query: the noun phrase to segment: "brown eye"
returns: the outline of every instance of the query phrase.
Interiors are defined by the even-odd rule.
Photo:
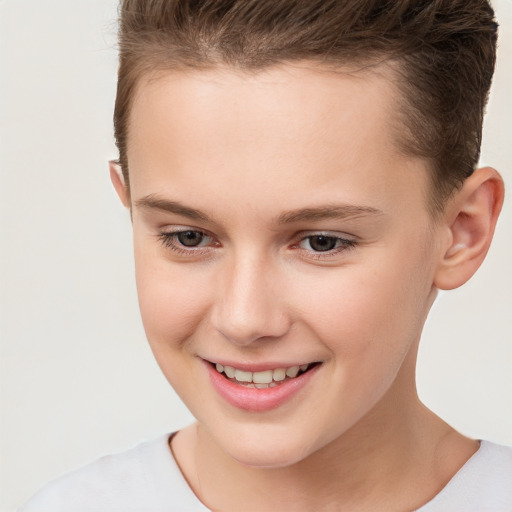
[[[315,251],[323,252],[325,251],[329,251],[335,248],[339,239],[335,237],[326,236],[318,235],[314,235],[316,236],[311,236],[307,238],[310,247]]]
[[[203,240],[205,236],[204,234],[198,231],[184,231],[176,234],[176,238],[181,245],[188,247],[195,247],[200,245]]]

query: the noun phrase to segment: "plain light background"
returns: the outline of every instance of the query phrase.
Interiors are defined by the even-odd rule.
[[[109,182],[107,160],[116,157],[111,120],[114,102],[116,74],[115,25],[117,2],[113,0],[0,0],[0,296],[1,326],[0,401],[0,511],[11,511],[50,479],[108,453],[128,448],[142,440],[177,429],[193,420],[160,373],[147,346],[138,311],[134,281],[129,217],[117,200]],[[461,289],[444,294],[437,302],[425,330],[420,353],[418,375],[420,395],[426,404],[466,435],[512,445],[512,204],[510,196],[503,212],[492,249],[478,275]],[[510,188],[512,181],[512,142],[510,124],[512,117],[512,0],[494,1],[501,28],[498,65],[485,127],[482,162],[499,168]]]

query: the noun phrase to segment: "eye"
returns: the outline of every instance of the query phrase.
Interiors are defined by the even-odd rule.
[[[213,238],[202,231],[187,229],[183,229],[170,232],[161,232],[158,237],[164,246],[171,249],[176,252],[181,253],[196,253],[200,248],[205,250],[210,246],[215,245]]]
[[[320,235],[316,235],[305,238],[302,242],[301,245],[302,248],[309,248],[303,245],[309,245],[309,247],[315,251],[323,252],[331,250],[335,248],[339,239],[335,237],[329,236]]]
[[[200,246],[203,241],[205,237],[204,233],[197,231],[183,231],[177,233],[175,235],[178,242],[184,246],[189,247],[195,247]]]
[[[352,248],[356,245],[357,241],[327,234],[315,234],[302,238],[298,244],[299,248],[311,253],[317,257],[335,255],[341,252]]]

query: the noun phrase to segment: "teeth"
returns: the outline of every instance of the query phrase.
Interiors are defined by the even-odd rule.
[[[286,376],[292,378],[296,377],[299,371],[299,366],[295,366],[288,368],[286,371]]]
[[[277,382],[282,381],[286,378],[286,370],[283,368],[278,368],[280,369],[275,369],[273,372],[273,380]]]
[[[236,369],[235,372],[235,379],[240,382],[246,382],[251,383],[253,380],[253,376],[252,372],[249,372]]]
[[[310,364],[305,364],[298,366],[293,366],[286,368],[279,368],[272,370],[268,370],[257,372],[244,371],[230,366],[224,366],[218,362],[215,365],[216,370],[220,373],[224,373],[229,378],[245,384],[248,387],[262,389],[276,386],[278,382],[282,382],[287,378],[296,378],[300,371],[304,372],[309,368]]]
[[[228,378],[234,378],[236,373],[234,368],[229,366],[225,366],[224,368],[224,372]]]
[[[263,384],[268,384],[273,381],[272,380],[273,378],[273,374],[272,370],[266,370],[268,371],[254,372],[253,375],[252,380],[254,383]]]

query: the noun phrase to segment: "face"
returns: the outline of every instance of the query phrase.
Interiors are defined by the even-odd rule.
[[[152,349],[162,371],[205,430],[224,452],[244,464],[267,467],[289,465],[304,459],[347,434],[388,403],[414,395],[413,373],[402,376],[414,351],[434,293],[432,284],[436,258],[436,231],[427,209],[428,172],[424,163],[397,153],[393,139],[395,92],[385,75],[331,73],[304,64],[278,67],[249,75],[226,69],[168,73],[142,84],[133,105],[128,152],[138,293],[144,326]]]

